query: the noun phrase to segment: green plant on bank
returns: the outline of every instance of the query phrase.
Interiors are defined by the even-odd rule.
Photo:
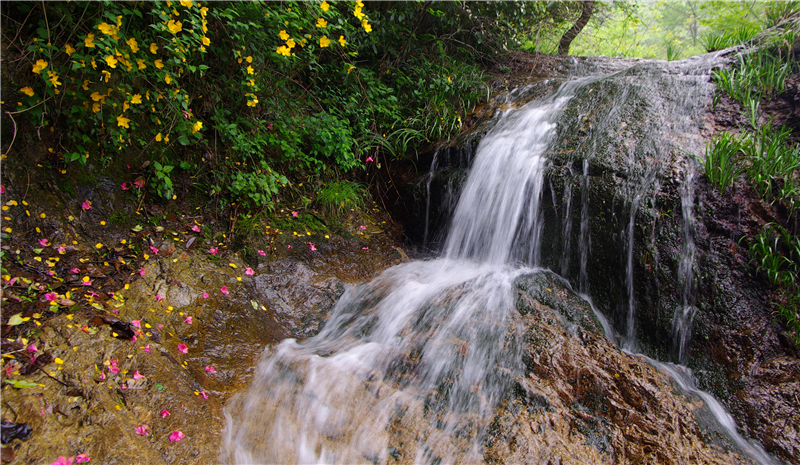
[[[760,197],[772,202],[786,200],[794,204],[798,186],[797,176],[800,172],[800,146],[790,146],[788,141],[792,131],[787,127],[778,128],[769,124],[764,124],[752,135],[745,138],[742,144],[742,148],[749,163],[747,170],[748,179]]]
[[[356,183],[347,181],[337,182],[328,183],[318,191],[316,200],[323,212],[330,214],[335,212],[342,213],[351,209],[363,209],[365,206],[364,199],[364,188]]]
[[[727,189],[743,171],[741,163],[744,152],[742,144],[736,136],[730,133],[723,132],[713,138],[706,148],[705,158],[703,164],[705,173],[709,180],[720,193],[724,193]]]
[[[751,25],[745,24],[730,32],[722,33],[706,33],[699,39],[706,52],[711,52],[720,50],[745,43],[751,40],[760,32],[760,28]]]

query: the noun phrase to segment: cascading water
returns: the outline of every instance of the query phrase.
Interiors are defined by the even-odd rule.
[[[224,458],[233,462],[324,463],[386,462],[391,453],[390,441],[415,442],[413,463],[475,462],[482,459],[482,441],[496,405],[508,388],[509,380],[521,372],[520,346],[507,314],[514,309],[511,286],[516,277],[533,269],[509,266],[509,262],[537,263],[541,225],[539,205],[545,159],[544,152],[553,133],[554,120],[578,82],[565,85],[552,99],[507,112],[481,142],[472,170],[455,211],[443,259],[399,265],[372,282],[348,291],[340,300],[324,329],[316,336],[302,343],[289,339],[278,345],[273,354],[261,362],[252,384],[233,415],[229,416]]]
[[[696,248],[694,240],[695,234],[694,199],[694,180],[696,172],[696,166],[691,158],[688,165],[681,188],[681,199],[683,226],[683,245],[678,272],[678,284],[681,289],[681,296],[680,305],[676,308],[672,324],[673,352],[678,363],[687,364],[688,348],[691,335],[691,329],[694,316],[697,310],[695,306],[696,283],[694,277],[694,271]]]
[[[555,134],[556,122],[571,97],[601,78],[595,77],[565,83],[553,96],[504,113],[479,144],[472,168],[456,206],[441,259],[411,262],[389,269],[370,283],[347,290],[319,335],[300,343],[292,339],[284,340],[260,362],[249,390],[236,398],[228,409],[222,461],[241,463],[386,463],[390,459],[416,463],[480,462],[483,458],[483,444],[495,410],[514,381],[524,377],[519,323],[513,316],[515,305],[512,289],[516,279],[540,264],[543,226],[541,203],[544,174],[549,162],[546,152]],[[637,209],[658,184],[657,163],[640,178],[632,175],[629,218],[625,232],[629,316],[626,335],[619,341],[629,348],[635,347],[633,281],[633,240]],[[584,158],[579,182],[582,202],[578,240],[578,291],[588,297],[590,268],[589,161]],[[736,425],[720,422],[745,452],[749,444],[736,433]],[[612,324],[595,309],[604,330],[613,341]],[[683,378],[677,379],[690,392],[706,398]],[[564,218],[561,229],[571,236],[570,218]],[[690,270],[691,250],[685,245],[684,257]],[[684,206],[685,225],[691,217],[691,207]],[[691,179],[687,179],[686,196],[691,197]],[[688,270],[683,282],[692,285]],[[682,304],[690,306],[690,292]]]

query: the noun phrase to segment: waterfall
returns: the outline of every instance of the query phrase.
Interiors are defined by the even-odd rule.
[[[673,352],[676,362],[683,364],[687,363],[689,342],[691,335],[692,321],[697,310],[695,306],[696,286],[694,275],[694,269],[696,249],[694,240],[695,234],[694,199],[694,179],[697,171],[695,162],[690,157],[681,188],[681,199],[683,226],[683,243],[678,272],[678,285],[681,289],[681,297],[680,304],[676,307],[672,323]]]
[[[431,189],[431,184],[434,178],[436,172],[439,149],[437,149],[434,153],[433,157],[425,185],[426,185],[426,193],[425,216],[425,225],[423,239],[423,248],[427,249],[429,242],[428,234],[429,234],[430,209]]]
[[[251,386],[227,420],[224,460],[240,463],[386,463],[391,454],[393,441],[414,445],[413,463],[476,462],[482,460],[482,441],[497,404],[508,389],[509,381],[522,372],[520,330],[514,328],[508,314],[515,309],[512,288],[515,277],[535,271],[517,264],[536,265],[542,225],[539,207],[547,146],[554,133],[555,120],[578,83],[572,82],[546,100],[505,112],[498,123],[480,142],[474,164],[457,205],[441,259],[411,262],[389,269],[372,282],[348,290],[338,303],[320,334],[301,343],[292,339],[284,340],[259,365]]]
[[[541,202],[545,172],[551,162],[548,153],[555,137],[558,118],[574,95],[601,78],[593,77],[564,83],[552,96],[501,113],[495,126],[482,138],[453,215],[440,259],[415,261],[393,267],[369,283],[347,289],[320,333],[304,342],[286,339],[261,359],[248,390],[234,399],[228,409],[222,461],[239,463],[387,463],[390,459],[425,463],[482,462],[482,445],[494,412],[514,379],[523,376],[521,329],[516,327],[513,283],[520,275],[534,273],[541,264],[543,225]],[[636,349],[634,278],[634,238],[638,211],[658,189],[661,166],[657,159],[638,175],[632,168],[626,187],[629,210],[624,232],[627,304],[626,334],[617,342],[611,323],[598,309],[594,309],[607,336],[630,350]],[[693,299],[693,171],[684,179],[684,246],[680,277],[684,293],[674,332],[680,340],[679,358],[684,355],[690,327]],[[589,159],[584,157],[579,182],[582,203],[578,239],[578,292],[590,302],[590,200]],[[743,440],[719,403],[668,367],[668,371],[685,390],[704,399],[738,446],[760,460],[760,453]],[[560,230],[571,236],[571,186]],[[568,251],[562,251],[561,272],[568,270]],[[428,239],[427,226],[430,204],[426,204],[426,243]]]

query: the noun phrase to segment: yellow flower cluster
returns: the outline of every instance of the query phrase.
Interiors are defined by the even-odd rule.
[[[279,33],[279,37],[287,43],[281,46],[276,49],[276,52],[281,55],[287,56],[287,57],[291,55],[291,49],[297,46],[295,42],[285,30],[281,30]]]
[[[372,31],[372,27],[368,22],[365,15],[362,11],[364,4],[360,0],[356,1],[356,6],[354,10],[354,16],[361,21],[361,24],[365,31],[368,33]]]

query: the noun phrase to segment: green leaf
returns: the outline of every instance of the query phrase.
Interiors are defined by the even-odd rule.
[[[141,232],[143,228],[142,226],[137,224],[136,226],[131,229],[131,231],[136,233]]]
[[[10,317],[8,321],[8,325],[10,326],[14,326],[22,324],[24,321],[21,316],[21,312]]]
[[[17,380],[5,379],[4,382],[13,386],[14,387],[18,389],[29,388],[37,387],[38,385],[37,383],[21,380]]]
[[[164,385],[160,384],[162,383],[155,382],[154,385],[158,391],[164,391],[165,389]]]

